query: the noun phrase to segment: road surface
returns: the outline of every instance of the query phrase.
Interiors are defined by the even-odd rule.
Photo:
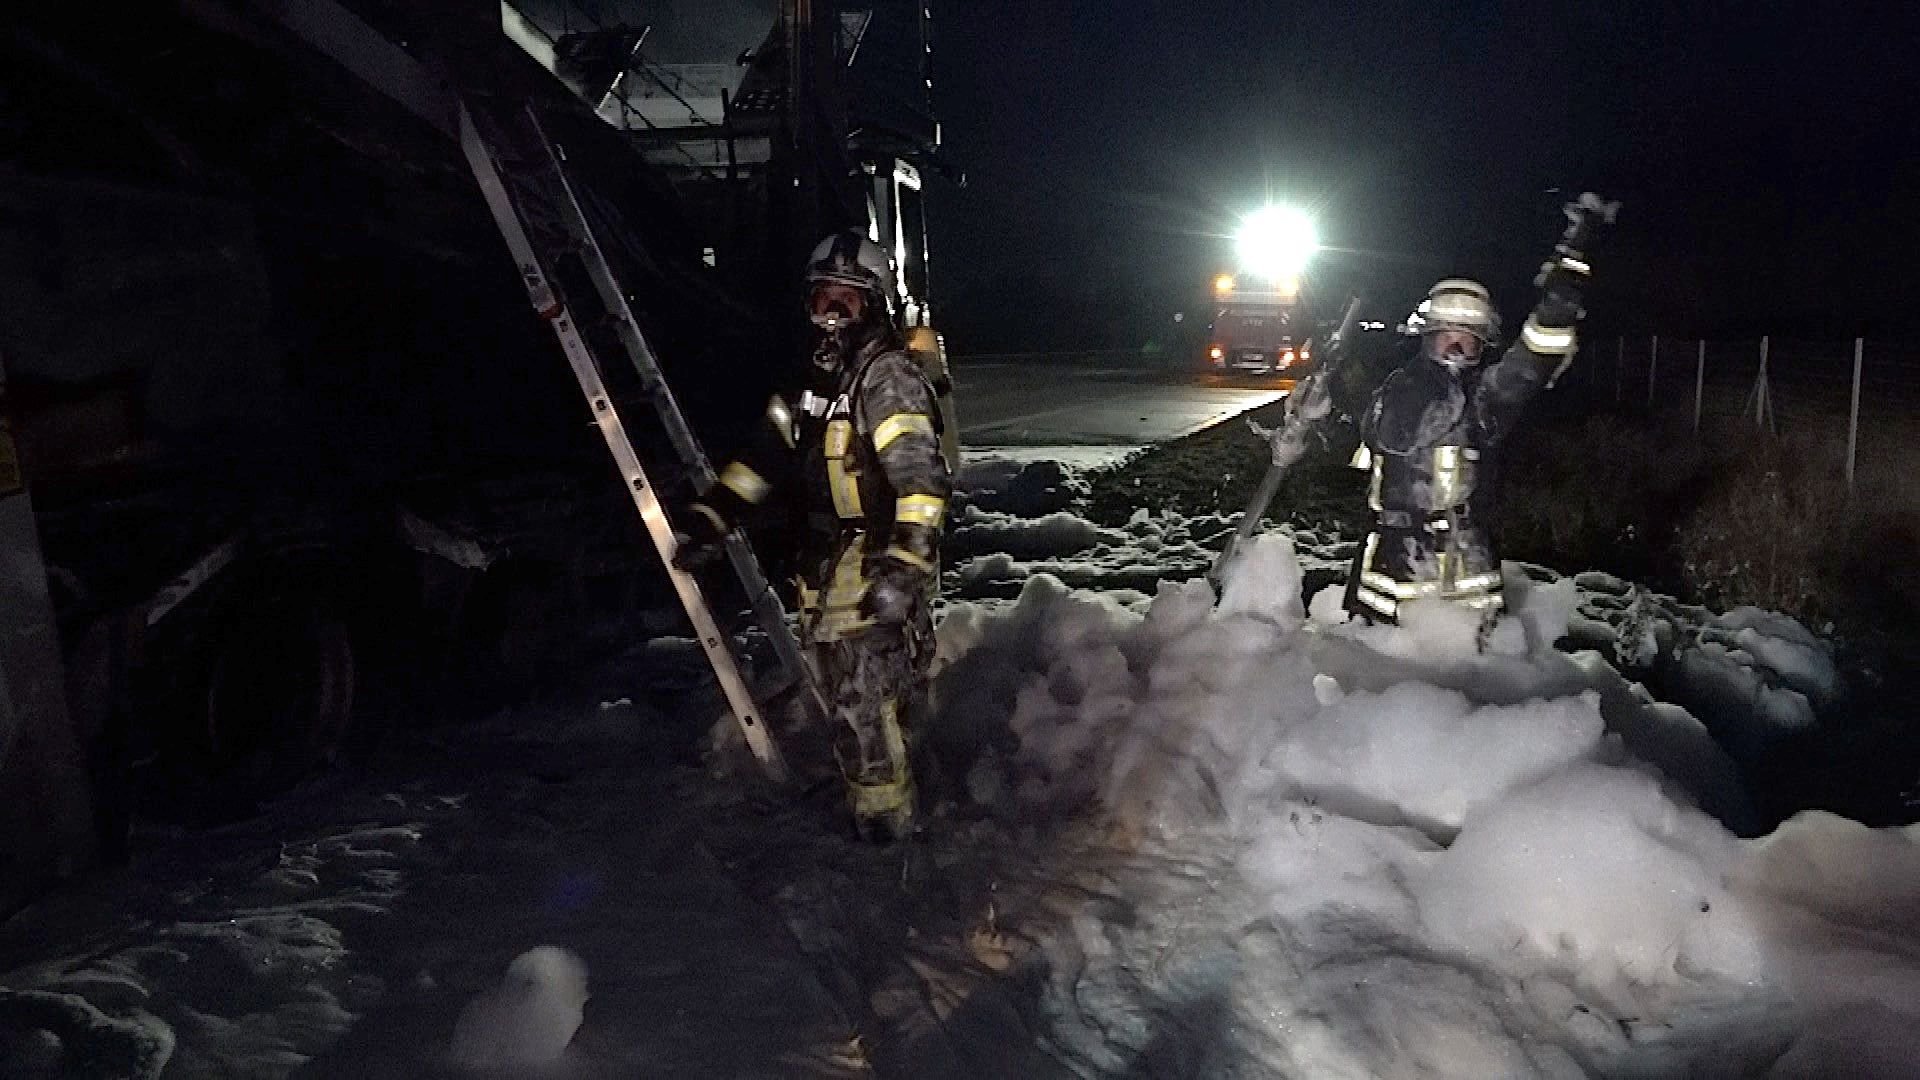
[[[953,366],[963,443],[972,447],[1088,445],[1120,446],[1141,445],[1177,438],[1278,399],[1284,392],[1275,386],[1231,381],[1201,374],[1181,375],[1116,367],[998,363],[970,364],[961,360]]]

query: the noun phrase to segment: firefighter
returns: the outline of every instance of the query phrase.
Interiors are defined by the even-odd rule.
[[[1499,336],[1500,323],[1487,289],[1476,281],[1450,277],[1434,285],[1407,324],[1418,347],[1388,362],[1382,379],[1347,358],[1302,383],[1289,402],[1287,421],[1272,437],[1275,464],[1288,466],[1306,451],[1311,429],[1336,412],[1355,419],[1362,441],[1354,464],[1371,470],[1369,501],[1375,521],[1355,556],[1346,591],[1347,610],[1373,621],[1393,623],[1408,600],[1435,596],[1481,610],[1490,621],[1504,606],[1499,559],[1488,530],[1488,486],[1493,454],[1532,400],[1572,359],[1589,268],[1581,256],[1564,248],[1543,269],[1541,298],[1523,326],[1519,339],[1492,363],[1487,356]]]
[[[871,840],[900,839],[913,828],[915,790],[908,757],[910,707],[923,696],[934,643],[930,605],[937,587],[939,541],[952,485],[951,468],[942,453],[942,424],[934,390],[895,326],[895,274],[886,252],[857,231],[827,237],[812,253],[806,273],[808,315],[817,332],[799,392],[776,394],[768,404],[766,436],[721,470],[715,486],[694,505],[680,563],[691,568],[717,559],[727,533],[770,497],[783,474],[798,482],[808,521],[806,546],[799,564],[800,630],[834,720],[836,757],[844,774],[856,828]]]

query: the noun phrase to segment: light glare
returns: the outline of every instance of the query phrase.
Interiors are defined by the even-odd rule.
[[[1292,207],[1267,205],[1246,218],[1236,240],[1236,254],[1243,270],[1275,282],[1299,275],[1320,245],[1313,221],[1304,212]]]

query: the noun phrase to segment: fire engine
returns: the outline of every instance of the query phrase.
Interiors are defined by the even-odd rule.
[[[1278,377],[1290,386],[1312,369],[1312,324],[1300,298],[1297,277],[1274,282],[1244,282],[1232,274],[1220,274],[1213,283],[1213,316],[1208,329],[1205,363],[1214,372]]]

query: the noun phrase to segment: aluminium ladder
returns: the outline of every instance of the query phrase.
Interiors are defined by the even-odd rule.
[[[463,101],[458,111],[461,147],[514,259],[533,306],[557,336],[583,394],[751,751],[767,774],[780,783],[788,778],[785,762],[735,656],[696,579],[673,564],[679,541],[602,379],[596,357],[555,284],[552,272],[563,256],[577,256],[613,322],[621,345],[640,380],[644,397],[690,474],[702,488],[714,482],[713,468],[685,420],[585,214],[561,151],[547,136],[531,104],[496,117]],[[803,654],[788,625],[785,612],[746,540],[737,530],[726,538],[726,553],[759,623],[773,644],[783,669],[783,689],[797,687],[818,716],[827,711]]]

